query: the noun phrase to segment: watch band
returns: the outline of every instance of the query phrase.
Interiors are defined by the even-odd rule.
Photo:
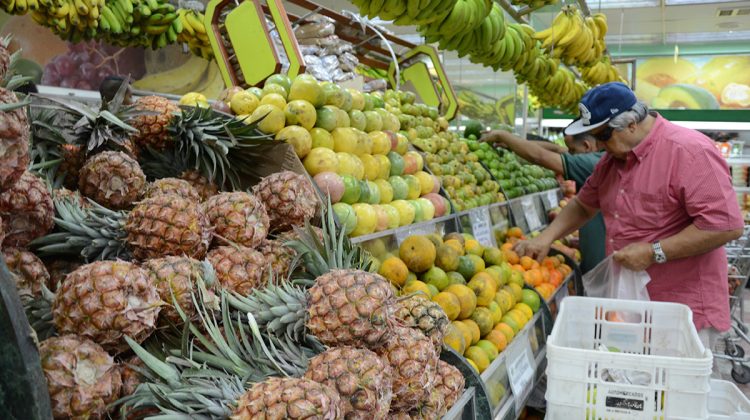
[[[654,252],[654,256],[655,262],[661,264],[667,262],[667,259],[665,254],[662,249],[661,245],[662,244],[658,241],[652,244],[652,248]]]

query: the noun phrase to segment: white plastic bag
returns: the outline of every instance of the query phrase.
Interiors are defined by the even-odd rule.
[[[636,272],[623,267],[610,256],[601,262],[594,268],[583,276],[582,280],[586,296],[592,297],[622,299],[631,300],[642,300],[646,301],[650,300],[646,285],[650,282],[650,277],[646,271],[642,271]]]

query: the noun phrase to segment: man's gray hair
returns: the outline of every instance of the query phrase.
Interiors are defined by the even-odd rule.
[[[645,120],[649,113],[649,107],[643,102],[639,101],[628,110],[614,117],[608,122],[608,126],[618,131],[625,130],[629,125],[634,123],[637,124]]]

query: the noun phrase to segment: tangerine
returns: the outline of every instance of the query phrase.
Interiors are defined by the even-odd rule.
[[[464,319],[469,318],[476,307],[477,303],[477,297],[472,289],[471,289],[465,285],[457,284],[451,284],[443,290],[445,292],[454,294],[459,299],[461,309],[457,319]]]
[[[380,265],[379,274],[386,278],[393,284],[399,287],[405,286],[409,272],[409,271],[403,261],[396,257],[389,257]]]
[[[471,342],[472,345],[477,343],[481,337],[481,333],[478,324],[474,321],[470,319],[466,319],[460,321],[468,327],[472,335]]]
[[[507,347],[508,341],[506,336],[501,330],[494,329],[484,338],[493,343],[499,352],[501,352]]]
[[[503,322],[501,322],[494,327],[493,331],[498,331],[505,335],[507,343],[510,343],[514,337],[515,336],[515,332],[512,327],[511,327],[507,324]]]
[[[486,307],[493,299],[497,290],[497,285],[489,274],[485,272],[480,272],[475,274],[467,284],[467,286],[477,295],[477,305]]]
[[[461,308],[460,302],[457,296],[453,294],[445,292],[440,292],[432,298],[432,301],[438,304],[442,308],[449,320],[453,321],[457,318],[460,312]]]

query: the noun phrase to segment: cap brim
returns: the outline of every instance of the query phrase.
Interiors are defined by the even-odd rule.
[[[610,119],[608,118],[603,121],[596,124],[584,125],[582,118],[574,121],[568,126],[564,130],[564,134],[572,136],[590,131],[599,127],[607,123]]]

